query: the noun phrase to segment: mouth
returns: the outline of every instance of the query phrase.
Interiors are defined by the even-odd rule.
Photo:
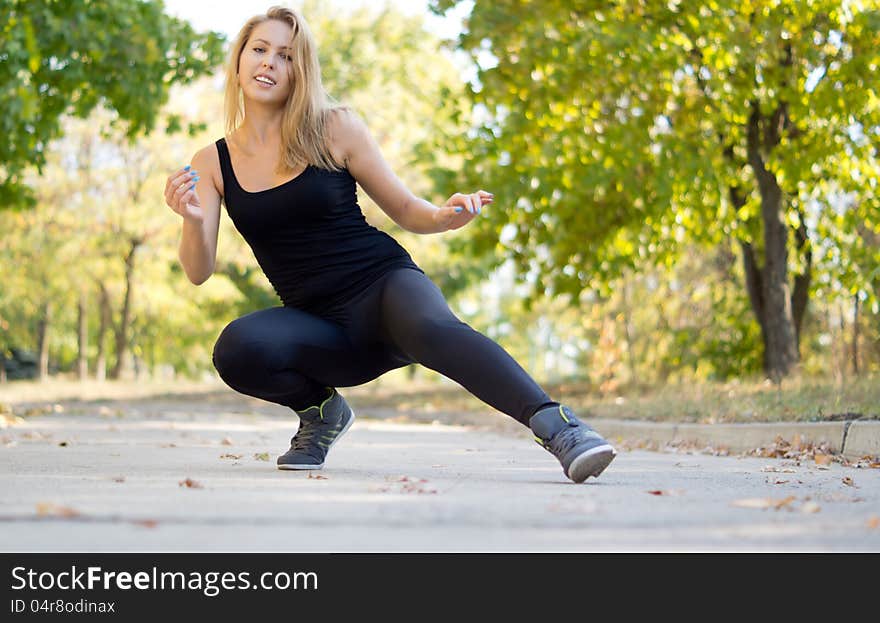
[[[258,83],[265,87],[272,87],[276,85],[275,81],[268,77],[263,75],[258,75],[253,79]]]

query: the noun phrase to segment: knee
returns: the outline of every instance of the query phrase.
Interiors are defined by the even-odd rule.
[[[239,318],[224,328],[214,345],[212,357],[213,365],[222,379],[231,386],[239,382],[256,368],[259,360],[255,342],[248,339],[248,331]]]
[[[409,354],[423,360],[431,353],[454,346],[457,342],[456,337],[459,332],[472,330],[468,325],[453,316],[449,317],[438,318],[428,317],[413,317],[398,333],[398,342]]]

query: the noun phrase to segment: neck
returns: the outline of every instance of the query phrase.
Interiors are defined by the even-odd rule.
[[[240,142],[247,147],[257,149],[280,145],[281,139],[281,127],[283,116],[283,110],[276,107],[269,107],[256,103],[246,101],[244,119],[237,132]]]

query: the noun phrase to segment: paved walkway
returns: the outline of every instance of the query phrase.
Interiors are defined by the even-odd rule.
[[[880,551],[880,470],[777,459],[724,457],[670,452],[623,451],[599,479],[580,485],[567,482],[554,458],[535,444],[524,429],[518,434],[500,434],[442,425],[403,425],[360,418],[334,449],[324,470],[317,473],[276,471],[274,461],[295,428],[295,422],[263,414],[168,412],[120,416],[53,414],[26,418],[23,424],[0,431],[0,500],[0,551],[317,551],[321,552],[622,551]]]

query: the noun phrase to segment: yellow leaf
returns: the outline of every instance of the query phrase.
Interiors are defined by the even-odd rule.
[[[732,506],[747,508],[759,508],[763,509],[770,508],[774,508],[778,509],[788,505],[797,498],[790,496],[782,499],[764,498],[750,498],[737,500],[731,503]]]

